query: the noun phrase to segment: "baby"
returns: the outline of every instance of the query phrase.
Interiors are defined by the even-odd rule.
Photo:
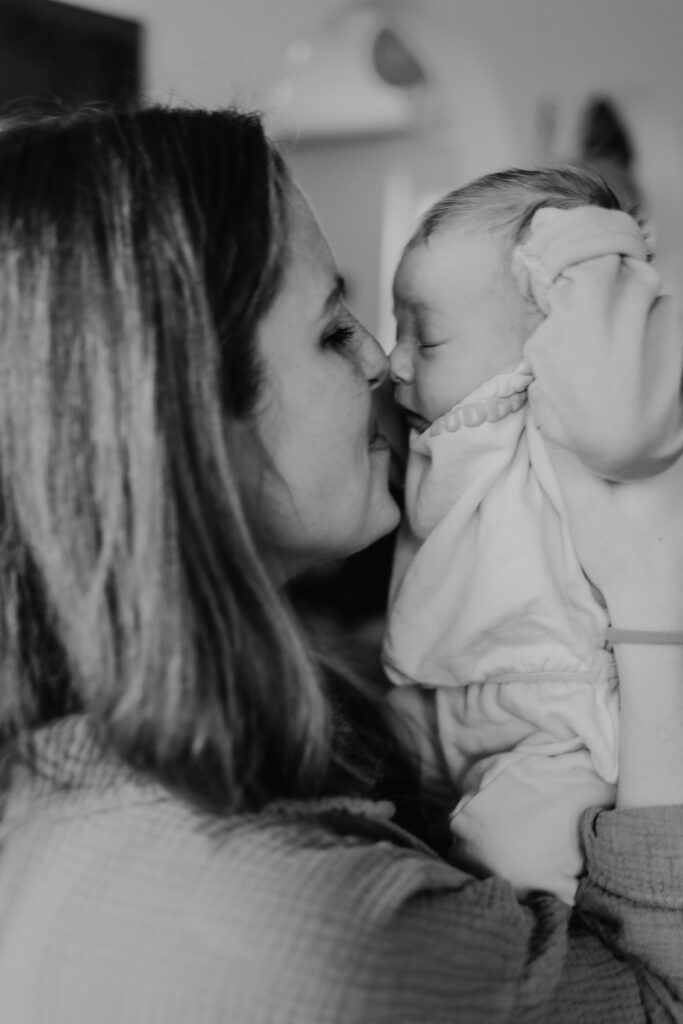
[[[613,480],[647,476],[670,465],[683,450],[683,427],[678,393],[683,363],[677,331],[659,331],[659,279],[649,263],[642,233],[603,181],[585,171],[566,169],[497,172],[442,198],[426,215],[403,253],[394,282],[397,342],[390,359],[396,397],[412,426],[406,482],[406,513],[396,549],[384,663],[406,718],[425,727],[419,742],[428,767],[444,763],[454,794],[450,825],[456,859],[478,873],[497,872],[523,890],[544,889],[572,902],[582,865],[578,824],[583,809],[613,804],[618,770],[618,690],[613,658],[605,639],[606,607],[578,564],[546,440],[569,447],[599,474]],[[638,279],[638,305],[624,323],[611,321],[610,297],[625,277]],[[645,366],[631,341],[648,316],[653,339]]]

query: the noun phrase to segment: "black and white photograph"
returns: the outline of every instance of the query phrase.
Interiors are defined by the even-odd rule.
[[[683,1024],[683,3],[679,0],[20,0],[0,0],[0,1024]]]

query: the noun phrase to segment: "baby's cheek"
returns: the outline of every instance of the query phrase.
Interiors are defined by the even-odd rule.
[[[441,416],[446,414],[465,394],[458,385],[458,382],[448,369],[443,369],[425,376],[425,379],[420,381],[419,387],[416,389],[421,407],[417,411],[432,423]]]

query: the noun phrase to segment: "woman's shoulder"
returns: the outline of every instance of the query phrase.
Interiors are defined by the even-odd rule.
[[[392,821],[390,805],[348,799],[274,803],[257,813],[220,816],[200,810],[133,772],[100,768],[94,775],[82,774],[77,785],[17,791],[0,830],[0,987],[15,992],[22,983],[30,992],[38,975],[55,1024],[83,1019],[76,1010],[101,991],[111,992],[118,1013],[97,1017],[101,1024],[140,1017],[139,1000],[145,1001],[145,1021],[249,1019],[257,1024],[345,1022],[428,1020],[433,1024],[460,1019],[509,1019],[520,996],[520,984],[535,963],[528,985],[533,999],[551,1002],[566,943],[568,909],[548,897],[527,908],[517,901],[511,888],[497,879],[476,880],[447,864]],[[548,979],[542,962],[550,949],[555,966]],[[59,1015],[54,1009],[67,995],[70,1002]]]
[[[145,880],[143,885],[161,890],[166,907],[176,905],[181,914],[191,913],[217,921],[219,937],[230,926],[239,907],[249,914],[250,930],[271,929],[273,918],[288,919],[293,930],[310,931],[312,922],[323,920],[345,928],[358,925],[366,912],[374,918],[382,905],[388,912],[418,892],[464,886],[472,880],[437,857],[431,850],[392,821],[392,805],[368,800],[334,799],[315,801],[285,801],[267,806],[258,812],[220,816],[194,808],[175,796],[130,782],[115,803],[103,798],[92,820],[93,835],[102,834],[108,860],[118,845],[120,862],[133,878],[149,869],[153,877]],[[79,835],[84,840],[87,814],[76,823]]]
[[[137,892],[156,893],[169,912],[174,905],[181,913],[248,903],[254,911],[256,897],[266,913],[288,904],[293,918],[304,897],[307,909],[333,902],[338,909],[349,904],[348,892],[384,888],[389,874],[403,879],[405,887],[457,885],[466,879],[393,821],[390,803],[340,797],[314,801],[286,801],[270,804],[257,813],[219,815],[197,808],[146,777],[103,754],[83,721],[64,723],[43,740],[38,772],[17,772],[0,830],[7,851],[27,847],[55,850],[50,859],[54,864],[63,856],[102,874],[104,887],[116,888],[121,899],[135,901]],[[353,915],[363,914],[356,902]],[[375,905],[382,893],[372,895]]]
[[[176,1019],[214,1020],[197,1012],[198,1003],[219,1006],[234,1020],[248,1007],[250,1021],[385,1021],[408,999],[418,1020],[426,1007],[434,1023],[451,1019],[463,972],[486,993],[518,942],[519,909],[509,889],[496,881],[477,882],[448,865],[392,822],[390,805],[350,800],[274,803],[258,813],[220,817],[203,812],[130,772],[109,775],[105,783],[62,787],[16,794],[4,823],[0,854],[0,928],[0,982],[16,985],[21,972],[4,975],[10,962],[25,962],[28,975],[71,978],[69,989],[86,997],[93,979],[104,985],[172,1002]],[[438,949],[447,950],[453,964],[446,973]]]

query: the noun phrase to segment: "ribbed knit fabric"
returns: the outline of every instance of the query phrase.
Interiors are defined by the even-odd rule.
[[[101,753],[85,720],[74,717],[38,736],[38,776],[16,767],[0,831],[0,1018],[4,1024],[357,1024],[474,1024],[497,1021],[602,1022],[609,1024],[683,1019],[683,808],[587,814],[584,824],[589,876],[579,889],[574,919],[562,903],[541,894],[519,905],[509,885],[496,880],[476,881],[439,860],[386,818],[387,807],[358,801],[279,805],[260,815],[219,819],[196,811]],[[612,953],[600,935],[616,946]]]

